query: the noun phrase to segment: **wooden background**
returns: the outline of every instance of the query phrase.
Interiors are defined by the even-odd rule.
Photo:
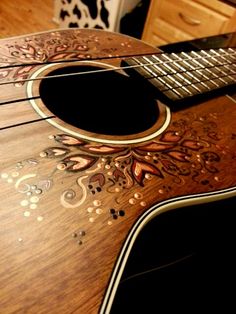
[[[54,0],[38,0],[34,1],[30,0],[0,0],[0,38],[4,38],[31,33],[44,31],[57,28],[57,24],[53,22],[53,18]]]

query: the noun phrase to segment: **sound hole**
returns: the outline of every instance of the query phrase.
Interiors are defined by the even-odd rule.
[[[130,135],[145,131],[154,125],[158,117],[158,109],[157,104],[153,97],[151,92],[147,88],[140,80],[123,75],[114,71],[107,71],[109,72],[88,73],[80,75],[58,78],[43,79],[40,84],[40,96],[46,107],[54,114],[62,120],[71,125],[90,132],[107,135]],[[56,69],[47,75],[58,75],[71,73],[92,71],[102,69],[94,66],[73,66]]]

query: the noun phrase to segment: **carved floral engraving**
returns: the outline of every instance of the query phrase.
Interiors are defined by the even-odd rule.
[[[2,80],[6,81],[6,79],[16,81],[15,86],[19,87],[25,84],[24,80],[28,79],[29,77],[40,65],[50,63],[61,62],[65,62],[69,60],[88,60],[92,59],[111,58],[117,55],[118,48],[122,47],[124,56],[131,47],[129,38],[125,41],[120,39],[118,35],[111,33],[103,38],[102,43],[100,36],[96,36],[92,30],[85,30],[82,32],[70,29],[69,31],[59,31],[37,34],[32,36],[24,37],[21,39],[17,38],[16,42],[12,41],[9,45],[8,42],[5,47],[3,45],[0,54],[0,63],[1,67],[0,74],[0,81]]]
[[[168,197],[168,193],[178,185],[184,186],[190,177],[193,184],[204,186],[210,191],[218,181],[224,179],[224,173],[218,169],[223,156],[231,154],[232,159],[236,158],[227,148],[219,144],[225,134],[217,128],[217,114],[213,114],[203,117],[199,117],[192,114],[186,114],[183,118],[173,122],[170,128],[154,140],[140,144],[132,145],[108,145],[88,142],[66,134],[57,134],[49,136],[53,144],[40,152],[38,157],[29,158],[19,162],[9,170],[2,173],[1,177],[9,183],[13,184],[16,191],[23,195],[20,205],[24,208],[24,217],[31,216],[31,209],[40,208],[41,198],[50,191],[53,186],[60,185],[55,178],[56,174],[63,178],[70,177],[70,181],[66,181],[69,185],[67,189],[64,185],[58,200],[65,209],[79,209],[85,212],[90,223],[96,222],[97,217],[104,215],[106,224],[112,225],[119,217],[123,218],[126,213],[122,205],[122,196],[124,192],[128,197],[127,201],[131,211],[133,206],[147,207],[146,200],[145,187],[155,183],[158,202],[158,195]],[[46,177],[40,173],[40,164],[47,163],[47,159],[51,166],[50,176]],[[104,199],[104,194],[114,199],[114,207],[110,208]],[[40,223],[44,218],[39,212],[36,218]]]
[[[55,189],[61,207],[70,210],[79,209],[92,224],[101,216],[103,225],[112,225],[116,220],[121,221],[126,215],[125,205],[131,211],[133,206],[144,209],[148,207],[147,201],[148,187],[153,184],[155,185],[156,200],[167,198],[176,187],[185,187],[190,183],[198,187],[204,186],[207,191],[213,190],[217,183],[224,180],[224,173],[227,169],[221,170],[221,160],[226,157],[235,161],[236,155],[229,148],[223,145],[224,131],[218,127],[217,121],[221,118],[216,112],[202,116],[198,116],[190,112],[180,115],[183,117],[173,121],[167,130],[152,140],[137,144],[122,145],[118,143],[113,145],[101,144],[84,140],[67,134],[55,134],[50,136],[51,144],[34,156],[29,156],[1,172],[1,179],[8,183],[20,196],[19,205],[25,218],[34,216],[40,223],[44,221],[43,208],[44,198]],[[1,47],[0,66],[1,64],[0,80],[14,80],[16,87],[24,87],[24,80],[30,77],[33,72],[44,63],[65,61],[116,57],[121,50],[123,55],[128,55],[135,50],[135,41],[128,38],[110,33],[102,37],[96,35],[92,30],[76,31],[69,30],[42,34],[19,38],[15,41],[7,42]],[[235,140],[235,131],[229,140]],[[88,232],[81,225],[81,230]]]

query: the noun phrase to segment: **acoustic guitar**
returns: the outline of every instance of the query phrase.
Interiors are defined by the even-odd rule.
[[[165,53],[139,40],[124,35],[98,30],[87,29],[59,30],[0,40],[0,119],[1,175],[0,184],[1,198],[0,221],[0,313],[109,313],[126,263],[137,236],[147,223],[162,213],[197,204],[203,204],[233,198],[236,194],[236,101],[234,96],[236,77],[236,37],[232,35],[227,48],[208,49],[195,52]]]

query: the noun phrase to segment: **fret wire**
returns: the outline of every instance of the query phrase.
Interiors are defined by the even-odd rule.
[[[213,72],[209,70],[211,69],[207,68],[206,67],[205,72],[207,72],[207,73],[211,79],[212,75],[214,78],[218,76]]]
[[[153,58],[159,62],[160,63],[155,63],[154,66],[156,69],[157,67],[159,71],[160,70],[163,75],[167,75],[167,73],[162,69],[160,60],[159,60],[157,56],[153,55],[152,56]],[[159,68],[158,66],[159,64]]]
[[[197,82],[201,82],[200,81],[196,76],[196,72],[193,72],[189,71],[188,74],[190,76],[195,80],[197,80]]]
[[[170,89],[173,87],[167,83],[164,79],[164,77],[159,77],[157,78],[156,79],[156,80],[161,81],[165,87],[164,89]]]
[[[226,86],[227,83],[224,79],[224,77],[219,77],[219,81],[220,79]]]
[[[174,64],[176,66],[182,71],[180,72],[185,72],[186,71],[180,64],[175,61]]]
[[[190,58],[188,54],[182,52],[181,55],[185,57],[181,59],[178,55],[174,54],[175,58],[174,60],[166,56],[167,61],[163,64],[162,60],[158,57],[154,58],[159,61],[159,65],[162,64],[172,72],[173,72],[173,68],[170,67],[174,65],[180,70],[177,73],[178,77],[182,79],[182,84],[172,76],[170,74],[168,78],[171,78],[173,83],[181,88],[181,87],[187,92],[186,86],[190,86],[191,83],[193,87],[197,93],[201,92],[200,88],[188,80],[189,76],[197,81],[201,81],[194,75],[197,69],[199,69],[198,73],[204,78],[205,83],[201,82],[202,86],[209,90],[214,88],[218,88],[222,84],[218,84],[213,80],[217,79],[221,81],[225,85],[231,82],[234,82],[234,79],[230,76],[228,80],[224,79],[229,74],[224,71],[225,70],[222,64],[227,65],[228,67],[229,61],[224,57],[222,62],[221,53],[220,55],[220,62],[218,58],[213,57],[205,52],[205,56],[199,53],[192,53],[195,57]],[[220,70],[221,75],[218,75],[211,70],[217,67],[211,62],[209,60],[214,61],[218,64],[222,66]],[[163,75],[161,81],[171,88],[168,83],[167,77]],[[208,76],[202,73],[203,68],[208,74]],[[193,66],[189,61],[193,61],[197,66]],[[186,66],[191,69],[188,71],[186,71]],[[144,57],[145,60],[148,61],[148,57]],[[224,51],[224,54],[227,55],[227,52]],[[204,66],[201,62],[205,62]],[[188,75],[188,78],[185,76]],[[165,54],[162,55],[167,56]]]
[[[157,79],[162,81],[169,89],[172,89],[173,88],[173,84],[170,84],[173,82],[170,82],[167,76],[162,76],[164,77],[157,78]]]
[[[204,92],[208,91],[208,89],[207,85],[203,82],[200,82],[195,84],[199,89],[203,89],[202,92]]]
[[[177,71],[175,69],[171,68],[169,64],[164,63],[163,66],[169,70],[171,74],[172,73],[177,73]]]
[[[157,75],[157,74],[151,70],[151,68],[147,66],[143,66],[143,68],[153,75],[155,78]],[[137,59],[138,58],[133,58],[136,62],[142,65],[142,62]]]
[[[201,93],[201,90],[194,84],[192,84],[192,87],[196,89],[198,93]]]
[[[218,84],[213,80],[210,81],[217,87],[220,87],[220,85]]]
[[[166,96],[171,98],[172,99],[177,100],[181,98],[175,91],[176,90],[167,90],[163,92]]]
[[[188,62],[193,60],[189,59],[188,61],[184,60],[183,59],[183,63],[187,65],[193,70],[195,70],[195,68],[192,64],[191,66],[191,62]]]
[[[181,87],[183,91],[184,90],[186,92],[188,93],[186,94],[192,95],[192,94],[186,86],[183,86]]]
[[[178,85],[176,86],[180,86],[178,87],[183,86],[176,80],[175,79],[173,76],[169,76],[169,79],[173,82],[171,83],[175,85],[176,84]],[[174,85],[174,87],[175,87],[175,86]]]
[[[231,68],[229,68],[229,66],[228,65],[225,65],[225,66],[228,70],[234,74],[236,73],[236,69],[235,70]],[[236,68],[236,67],[235,67]]]

